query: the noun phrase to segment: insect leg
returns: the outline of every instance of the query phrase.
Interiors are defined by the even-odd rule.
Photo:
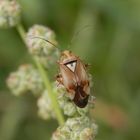
[[[63,81],[61,73],[60,75],[59,73],[56,77],[57,83],[58,81],[58,87],[60,83],[61,84],[63,85]]]

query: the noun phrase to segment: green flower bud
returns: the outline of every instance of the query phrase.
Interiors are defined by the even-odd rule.
[[[70,97],[67,96],[67,92],[65,87],[61,84],[59,84],[59,86],[57,81],[54,85],[54,87],[56,90],[58,102],[60,106],[60,107],[64,112],[65,115],[70,116],[74,116],[75,115],[77,110],[76,111],[76,106],[74,104],[71,100]]]
[[[70,140],[70,129],[65,125],[63,126],[58,127],[56,131],[54,132],[52,136],[52,140]]]
[[[86,115],[88,114],[86,113],[88,113],[90,108],[89,103],[88,103],[86,107],[82,108],[76,107],[77,111],[81,116]]]
[[[76,108],[73,103],[69,102],[67,102],[63,108],[64,112],[65,115],[70,116],[74,116],[76,113]]]
[[[25,75],[25,73],[17,72],[14,72],[10,73],[10,74],[7,80],[7,84],[10,89],[14,95],[19,95],[24,94],[27,90],[26,84],[27,86],[25,79],[24,81],[25,77],[24,79]]]
[[[27,79],[26,79],[28,84],[27,87],[29,91],[30,91],[36,96],[40,95],[44,89],[43,82],[43,81],[40,74],[38,70],[32,67],[31,66],[30,71],[27,75]]]
[[[30,28],[26,36],[26,42],[30,53],[35,56],[38,57],[39,61],[46,67],[50,66],[52,64],[56,63],[57,60],[60,54],[60,53],[57,47],[55,47],[57,44],[57,42],[55,38],[55,34],[50,28],[40,25],[34,25],[34,26]],[[44,41],[44,39],[47,40],[47,41]],[[47,42],[48,40],[50,42]]]
[[[95,137],[97,133],[97,125],[93,122],[95,121],[91,121],[88,117],[84,116],[85,117],[81,117],[69,118],[68,119],[64,125],[60,127],[53,133],[52,140],[94,140]]]
[[[42,119],[47,120],[51,118],[55,118],[55,113],[54,113],[50,98],[49,97],[47,91],[48,90],[45,90],[40,98],[39,98],[37,103],[38,107],[38,114]]]
[[[20,18],[21,10],[20,6],[17,2],[16,0],[0,0],[0,28],[7,28],[15,26],[20,22]]]
[[[12,72],[9,76],[7,80],[7,84],[8,86],[11,90],[14,95],[21,95],[29,91],[30,91],[35,95],[40,95],[44,88],[43,86],[43,82],[39,73],[37,69],[35,69],[32,65],[24,64],[26,65],[21,65],[16,72]]]
[[[92,132],[93,134],[92,129],[88,128],[85,128],[80,134],[80,140],[93,140],[93,139]]]

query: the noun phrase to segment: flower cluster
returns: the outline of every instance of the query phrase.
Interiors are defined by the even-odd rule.
[[[27,33],[26,37],[26,41],[29,51],[32,55],[36,56],[43,65],[48,68],[48,66],[50,66],[52,64],[56,63],[56,62],[58,58],[60,53],[57,47],[56,48],[57,43],[56,39],[55,34],[50,28],[40,25],[33,25],[35,26],[31,27]]]
[[[38,108],[38,114],[42,119],[47,120],[51,118],[55,118],[55,114],[53,110],[52,103],[48,95],[48,93],[46,89],[38,100],[37,102]]]
[[[26,64],[22,65],[21,65],[16,72],[12,72],[9,76],[7,80],[7,84],[8,86],[11,90],[14,95],[21,95],[28,92],[28,91],[32,92],[35,96],[37,96],[41,94],[44,88],[43,86],[43,82],[39,73],[37,69],[35,69],[32,65]]]
[[[16,0],[0,0],[0,28],[6,28],[15,26],[20,22],[20,18],[21,10],[20,6],[17,2]]]
[[[82,117],[78,117],[68,118],[64,125],[57,128],[57,130],[53,133],[52,140],[93,140],[95,137],[97,133],[97,126],[94,122],[94,120],[92,120],[85,116],[80,116]]]

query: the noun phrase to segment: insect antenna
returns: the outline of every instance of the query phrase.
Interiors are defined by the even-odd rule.
[[[52,45],[57,48],[57,46],[55,44],[48,40],[42,37],[36,36],[28,36],[32,39],[37,39],[35,38],[40,39],[46,42],[51,44]]]
[[[70,45],[73,44],[74,40],[76,40],[76,39],[80,33],[84,31],[84,30],[88,28],[92,28],[94,26],[92,25],[86,25],[84,26],[74,33],[72,38],[70,42]]]

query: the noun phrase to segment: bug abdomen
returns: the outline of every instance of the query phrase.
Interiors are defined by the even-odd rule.
[[[81,86],[77,86],[75,92],[76,90],[75,95],[75,96],[73,100],[76,105],[81,108],[83,108],[87,105],[88,101],[89,95],[88,95],[84,92],[82,87]]]

